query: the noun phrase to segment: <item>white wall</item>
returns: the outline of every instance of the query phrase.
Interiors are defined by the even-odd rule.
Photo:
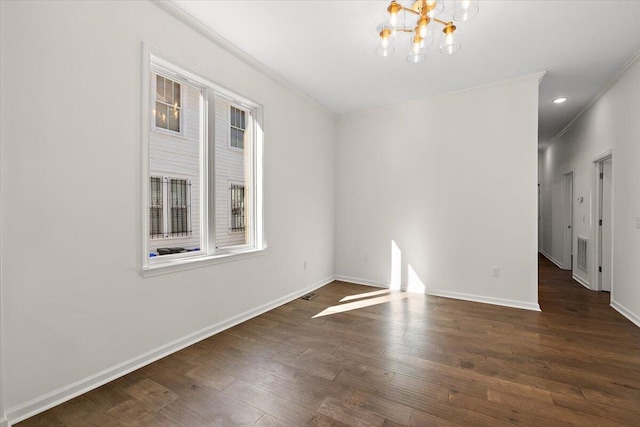
[[[611,149],[613,156],[613,282],[611,295],[612,305],[640,326],[640,229],[636,228],[636,218],[640,216],[640,120],[640,61],[638,56],[629,66],[616,83],[561,136],[546,149],[541,158],[541,178],[543,189],[543,254],[561,261],[564,247],[562,236],[563,219],[562,186],[563,173],[574,170],[574,199],[584,196],[584,202],[575,205],[574,239],[581,235],[590,239],[589,271],[585,273],[576,269],[573,274],[588,287],[595,288],[594,272],[596,220],[593,216],[595,199],[594,159]]]
[[[22,2],[1,2],[1,59],[2,121],[1,140],[2,272],[3,295],[5,411],[13,415],[25,403],[197,331],[322,281],[333,275],[334,219],[334,119],[319,107],[247,65],[149,2]],[[178,59],[210,79],[264,105],[265,157],[265,214],[268,251],[262,256],[145,279],[141,277],[141,214],[141,151],[141,45],[144,41]],[[302,270],[303,259],[308,259],[308,270]],[[26,409],[39,407],[37,399]]]
[[[336,174],[336,276],[384,286],[401,282],[402,286],[434,294],[535,309],[537,302],[537,125],[539,74],[439,97],[414,101],[341,117],[337,129]],[[400,259],[401,278],[397,278],[391,263]],[[492,267],[500,267],[500,277],[492,277]],[[398,245],[394,256],[391,241]]]

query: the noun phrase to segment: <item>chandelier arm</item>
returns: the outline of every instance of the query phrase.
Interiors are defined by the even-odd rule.
[[[446,26],[447,24],[448,26],[449,22],[443,21],[437,18],[433,17],[432,19],[431,17],[431,20]]]
[[[401,6],[401,9],[407,12],[409,12],[419,16],[422,15],[419,12],[414,10],[410,8],[407,8],[403,6]]]

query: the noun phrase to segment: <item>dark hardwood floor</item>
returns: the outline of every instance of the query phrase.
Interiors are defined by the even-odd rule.
[[[226,425],[287,426],[316,425],[398,426],[403,425],[442,426],[497,426],[511,424],[545,426],[575,425],[579,426],[640,425],[640,329],[609,307],[609,294],[588,291],[544,258],[540,258],[540,313],[422,295],[393,292],[335,281],[315,292],[319,295],[311,301],[296,300],[201,342],[23,422],[18,426],[197,426]]]

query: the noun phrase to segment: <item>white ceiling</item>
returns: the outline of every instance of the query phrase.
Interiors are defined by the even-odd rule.
[[[518,0],[480,0],[480,13],[472,21],[457,24],[463,48],[452,56],[439,54],[436,43],[429,47],[427,60],[416,65],[406,62],[409,35],[399,35],[394,56],[384,58],[376,55],[378,27],[382,20],[388,1],[194,1],[172,0],[179,8],[335,113],[342,114],[413,99],[428,97],[547,70],[540,91],[539,141],[543,145],[566,126],[605,84],[640,48],[640,1]],[[452,17],[453,1],[445,0],[446,8],[440,18],[448,21]],[[556,105],[551,101],[558,96],[569,96],[566,104]],[[409,7],[413,1],[397,0]]]

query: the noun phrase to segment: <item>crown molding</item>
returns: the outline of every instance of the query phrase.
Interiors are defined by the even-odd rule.
[[[540,148],[540,151],[544,151],[561,138],[574,124],[580,117],[594,105],[625,75],[628,70],[640,60],[640,49],[619,69],[587,103],[580,111],[565,127]]]
[[[308,94],[292,84],[286,79],[227,40],[199,20],[187,13],[176,5],[170,0],[149,0],[155,5],[167,13],[202,35],[215,44],[256,70],[269,78],[284,88],[294,93],[314,105],[332,118],[336,118],[336,113],[330,110]]]

